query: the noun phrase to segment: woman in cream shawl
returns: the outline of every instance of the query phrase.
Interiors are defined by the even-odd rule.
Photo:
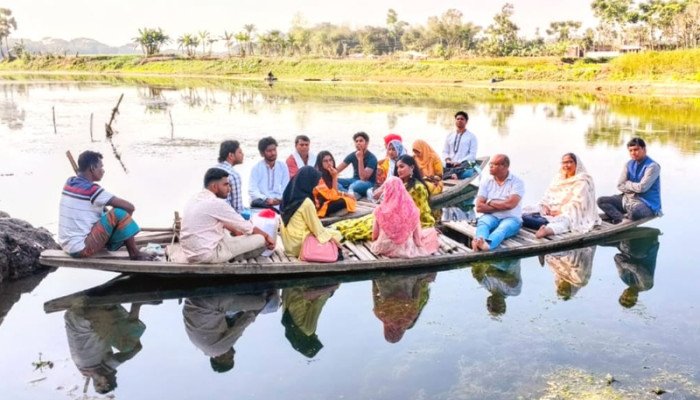
[[[581,161],[572,153],[567,153],[562,158],[560,171],[550,184],[541,201],[534,207],[526,207],[523,217],[523,225],[528,228],[537,229],[536,236],[542,238],[547,236],[569,232],[582,233],[588,232],[601,222],[596,208],[594,183],[592,177],[587,172]]]

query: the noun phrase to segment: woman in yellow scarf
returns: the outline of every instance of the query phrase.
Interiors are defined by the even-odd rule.
[[[440,194],[443,190],[443,181],[442,183],[443,167],[442,162],[439,156],[430,146],[427,142],[421,139],[414,141],[412,149],[416,163],[421,171],[423,177],[426,182],[426,186],[431,194]]]

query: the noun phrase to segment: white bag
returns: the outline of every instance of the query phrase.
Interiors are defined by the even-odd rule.
[[[251,217],[251,221],[253,225],[269,235],[273,242],[276,243],[280,217],[279,215],[272,210],[267,209],[255,214]],[[267,249],[262,253],[262,256],[270,256],[275,251]]]

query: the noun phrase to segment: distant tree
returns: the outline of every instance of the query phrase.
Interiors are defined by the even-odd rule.
[[[225,33],[221,36],[221,40],[223,40],[226,48],[227,48],[228,56],[231,57],[232,49],[234,43],[233,43],[235,36],[233,33],[230,33],[226,31],[223,32]]]
[[[170,38],[163,32],[161,28],[154,29],[148,28],[139,29],[139,35],[132,40],[139,46],[147,57],[159,53],[161,46],[170,42]]]
[[[199,31],[197,35],[198,35],[199,41],[202,46],[202,56],[204,56],[206,52],[206,47],[209,42],[211,39],[210,34],[208,31],[204,30],[203,31]]]
[[[0,8],[0,57],[3,59],[11,57],[8,39],[12,31],[17,29],[17,24],[15,19],[12,15],[12,10],[5,8]],[[7,48],[7,57],[2,49],[2,44],[4,38],[6,50]]]
[[[577,30],[581,28],[582,24],[580,21],[575,21],[570,20],[566,21],[555,21],[550,23],[550,28],[546,30],[547,34],[555,37],[555,41],[560,42],[569,41],[575,35]]]
[[[196,50],[200,43],[199,39],[194,35],[188,33],[183,35],[178,38],[178,44],[179,48],[186,52],[187,56],[193,58],[196,54]]]
[[[362,52],[367,55],[378,55],[388,53],[390,52],[392,48],[388,31],[386,28],[367,26],[365,28],[358,32],[358,39]]]
[[[635,17],[631,15],[631,10],[632,0],[592,0],[591,7],[593,12],[596,17],[599,18],[602,24],[609,24],[612,28],[613,33],[620,39],[623,40],[623,36],[624,30],[630,19]]]
[[[250,40],[250,38],[249,34],[245,31],[240,31],[242,32],[237,33],[234,37],[238,44],[239,54],[242,58],[246,56],[246,49]]]
[[[400,50],[401,41],[401,37],[402,37],[408,24],[407,22],[399,20],[397,12],[393,9],[389,9],[387,13],[386,22],[387,27],[391,41],[391,51],[394,52],[397,50]]]
[[[253,39],[253,33],[256,29],[256,28],[254,24],[246,24],[243,26],[244,32],[245,30],[248,35],[248,39],[249,37],[247,44],[248,50],[248,54],[253,55],[254,53],[254,47],[252,39]]]
[[[519,28],[511,19],[514,12],[513,4],[507,3],[502,7],[501,11],[494,16],[494,21],[486,30],[487,39],[482,45],[482,50],[487,54],[497,56],[503,56],[516,55],[519,49],[519,39],[517,35]]]

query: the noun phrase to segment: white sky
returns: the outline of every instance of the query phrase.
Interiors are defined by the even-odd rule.
[[[247,23],[253,23],[260,33],[275,28],[286,32],[295,13],[301,13],[310,25],[322,22],[345,24],[355,27],[370,25],[384,26],[388,9],[393,8],[397,11],[399,18],[412,24],[425,24],[429,16],[439,15],[450,8],[456,8],[464,14],[463,21],[475,23],[485,28],[506,1],[466,0],[399,1],[395,0],[351,0],[342,2],[330,0],[197,0],[190,2],[154,0],[4,0],[0,6],[12,10],[19,27],[12,37],[36,40],[46,37],[69,39],[84,37],[92,38],[113,46],[127,44],[137,33],[139,27],[161,27],[173,39],[184,33],[195,33],[200,30],[207,30],[214,36],[220,36],[224,30],[237,32]],[[538,26],[543,36],[550,21],[577,20],[583,22],[584,28],[597,25],[590,7],[591,0],[509,0],[515,7],[514,21],[521,29],[520,35],[532,36]]]

